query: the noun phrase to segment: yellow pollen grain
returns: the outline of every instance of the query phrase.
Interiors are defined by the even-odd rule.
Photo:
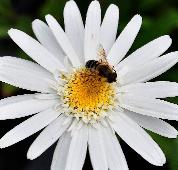
[[[107,82],[105,78],[98,75],[98,72],[90,70],[91,69],[81,68],[83,69],[79,69],[72,74],[70,76],[64,88],[64,101],[68,102],[64,104],[67,104],[70,108],[70,110],[72,110],[70,114],[73,114],[74,116],[83,117],[90,120],[91,119],[98,119],[103,116],[102,115],[103,111],[107,111],[107,108],[109,108],[109,106],[113,105],[114,101],[114,89],[113,84]]]

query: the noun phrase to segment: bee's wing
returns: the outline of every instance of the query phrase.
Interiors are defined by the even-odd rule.
[[[104,62],[102,63],[107,63],[106,54],[106,53],[102,45],[100,44],[98,48],[98,55],[99,61]]]

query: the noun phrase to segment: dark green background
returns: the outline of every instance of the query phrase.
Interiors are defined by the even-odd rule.
[[[100,0],[103,15],[109,4],[113,3],[119,6],[120,10],[120,18],[118,35],[134,14],[140,14],[143,18],[143,24],[136,40],[129,53],[130,53],[139,47],[153,39],[162,35],[169,34],[173,40],[173,44],[168,51],[173,51],[178,50],[178,0],[104,0]],[[55,16],[63,27],[63,10],[66,0],[0,0],[0,56],[7,55],[15,56],[30,59],[8,38],[7,30],[13,27],[22,30],[31,35],[34,36],[31,28],[31,22],[37,18],[44,20],[44,16],[47,14],[51,14]],[[16,145],[0,151],[0,170],[49,170],[50,164],[52,157],[54,146],[52,147],[38,159],[31,161],[26,160],[26,153],[28,148],[37,135],[37,134],[17,144]],[[123,149],[127,159],[130,170],[142,169],[147,170],[147,169],[162,170],[178,170],[178,139],[167,139],[154,134],[150,133],[161,147],[165,153],[167,158],[167,163],[162,167],[154,167],[145,161],[133,151],[122,141],[121,142]],[[0,90],[1,99],[2,98],[13,95],[28,93],[27,91],[15,88],[9,85],[0,83],[1,92]],[[157,80],[166,80],[178,82],[178,65],[176,65],[166,73],[155,79]],[[13,127],[24,120],[24,117],[23,119],[4,121],[0,121],[0,135],[2,135]],[[77,3],[82,13],[83,20],[85,18],[88,5],[91,1],[87,0],[78,0]],[[83,169],[91,169],[89,158],[88,155]],[[178,104],[178,98],[166,99],[170,101]],[[172,121],[171,124],[178,128],[178,123]]]

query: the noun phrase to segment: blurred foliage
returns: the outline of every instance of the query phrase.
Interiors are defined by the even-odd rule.
[[[142,28],[134,44],[129,53],[134,51],[137,48],[148,42],[153,39],[162,35],[167,34],[171,35],[173,40],[173,44],[169,51],[178,50],[178,38],[177,40],[178,32],[178,1],[174,0],[131,0],[100,0],[102,8],[102,17],[104,13],[109,4],[113,3],[119,6],[120,10],[120,21],[118,35],[125,26],[132,16],[138,13],[143,16],[143,23]],[[50,13],[56,17],[63,27],[63,10],[66,0],[37,0],[0,0],[0,55],[10,55],[30,59],[9,39],[7,32],[12,27],[22,30],[33,36],[31,28],[31,23],[35,18],[39,18],[43,20],[45,15]],[[171,170],[178,170],[178,140],[167,139],[151,133],[152,137],[159,143],[161,147],[165,152],[168,159],[169,166]],[[162,75],[155,80],[161,80],[178,81],[178,67],[177,65],[166,73]],[[10,96],[11,95],[16,94],[18,89],[6,84],[1,84],[2,97]],[[84,20],[86,13],[90,0],[77,0],[77,4],[78,4],[82,14]],[[178,104],[178,97],[173,99],[168,100]],[[174,125],[178,127],[177,123]]]

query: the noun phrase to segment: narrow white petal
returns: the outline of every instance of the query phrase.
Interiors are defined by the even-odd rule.
[[[113,45],[116,39],[117,30],[118,26],[119,18],[119,10],[117,6],[112,4],[108,7],[108,8],[105,15],[101,26],[100,41],[106,52],[107,54]]]
[[[92,1],[88,9],[86,20],[85,29],[84,47],[85,61],[87,61],[93,59],[97,59],[97,55],[99,46],[100,34],[101,14],[101,12],[100,5],[98,1]]]
[[[137,67],[133,69],[128,69],[126,73],[119,76],[118,74],[118,77],[119,83],[122,85],[139,82],[144,82],[154,78],[158,76],[166,71],[176,64],[178,61],[178,52],[172,52],[170,53],[155,59],[151,61],[146,64],[144,64],[141,66]]]
[[[81,15],[76,3],[74,2],[76,1],[71,0],[66,3],[64,10],[64,15],[65,31],[70,41],[78,56],[79,56],[81,61],[84,62],[84,43],[84,27]]]
[[[51,170],[81,170],[83,165],[86,154],[87,149],[88,131],[87,133],[88,129],[86,127],[82,127],[73,137],[71,137],[71,133],[65,133],[60,139],[55,150],[51,167]]]
[[[35,96],[36,99],[40,99],[44,100],[42,99],[50,100],[54,99],[58,99],[61,97],[59,95],[54,93],[53,95],[53,93],[49,94],[41,93],[37,93]]]
[[[74,68],[72,68],[72,64],[68,57],[66,56],[64,59],[64,64],[67,69],[68,67],[68,71],[70,71]]]
[[[6,83],[25,89],[33,91],[44,92],[50,92],[51,90],[49,85],[46,80],[52,78],[52,74],[51,74],[40,66],[39,65],[29,61],[18,58],[7,56],[0,58],[0,80]]]
[[[43,111],[35,115],[18,125],[10,131],[3,136],[0,140],[0,148],[4,148],[12,145],[32,135],[45,127],[59,116],[60,113],[59,112],[55,112],[53,109],[49,109],[44,111]]]
[[[53,157],[51,168],[51,170],[65,170],[67,158],[71,142],[72,138],[70,133],[66,133],[60,138],[55,150]]]
[[[10,29],[8,32],[8,33],[14,42],[28,55],[34,60],[49,71],[52,72],[53,72],[56,70],[62,69],[63,67],[59,60],[55,57],[45,48],[37,41],[25,33],[19,30],[14,29]]]
[[[146,97],[156,98],[160,98],[173,97],[178,96],[178,83],[174,82],[158,81],[156,82],[152,82],[140,83],[136,83],[123,86],[118,88],[118,92],[125,93],[127,93],[142,96],[142,95]]]
[[[53,16],[49,15],[48,15],[45,17],[48,24],[56,39],[63,50],[67,56],[68,56],[72,63],[74,67],[80,66],[81,62],[80,62],[79,58],[75,52],[67,36],[57,21]]]
[[[133,68],[146,63],[151,60],[157,57],[158,57],[166,51],[170,46],[172,42],[172,39],[167,35],[163,36],[162,36],[148,43],[137,50],[131,54],[118,64],[117,68],[119,69],[119,70],[123,68],[124,66]]]
[[[37,99],[35,98],[36,94],[25,94],[27,95],[22,95],[10,97],[0,100],[0,120],[13,119],[27,116],[40,112],[49,108],[56,104],[56,100],[43,100]]]
[[[112,129],[104,128],[103,126],[102,130],[102,134],[103,140],[105,144],[105,149],[107,154],[108,165],[110,170],[128,170],[128,168],[126,160],[123,152],[118,140],[111,130]]]
[[[77,131],[72,137],[71,143],[69,149],[67,158],[65,170],[82,170],[83,165],[85,160],[87,150],[88,134],[88,127],[84,125],[83,127],[78,130]]]
[[[137,124],[133,121],[127,116],[123,113],[119,113],[118,111],[117,115],[119,116],[115,116],[115,123],[114,121],[111,125],[121,138],[131,147],[146,160],[152,164],[154,165],[161,166],[166,162],[166,159],[164,154],[159,147],[147,133]]]
[[[96,129],[92,127],[89,128],[89,141],[88,141],[90,157],[92,165],[94,170],[108,170],[107,155],[106,155],[104,141],[102,139],[101,128],[103,128],[99,126],[99,127],[96,128]]]
[[[141,115],[133,112],[127,111],[123,112],[126,114],[142,127],[153,132],[165,137],[172,138],[176,138],[178,134],[177,130],[169,124],[166,122],[157,118],[150,117],[145,115]]]
[[[33,70],[37,72],[38,72],[39,76],[44,76],[45,78],[49,78],[53,75],[52,74],[38,64],[35,63],[28,60],[23,59],[15,57],[9,56],[3,56],[5,57],[1,57],[0,60],[0,64],[3,65],[10,64],[8,65],[13,65],[18,67],[18,66],[23,68],[30,69],[31,71]]]
[[[142,96],[127,94],[123,95],[119,105],[124,108],[131,111],[145,115],[154,117],[159,118],[171,120],[178,120],[178,105],[161,100],[157,99],[154,99]]]
[[[121,33],[112,47],[108,55],[108,60],[110,64],[115,65],[119,63],[125,56],[127,52],[128,52],[134,41],[140,29],[142,21],[142,19],[140,15],[135,15],[127,25],[123,31]]]
[[[39,156],[53,144],[56,142],[65,131],[68,127],[71,121],[68,121],[67,124],[63,125],[64,120],[65,122],[66,117],[63,115],[62,115],[57,118],[57,119],[44,129],[41,133],[33,143],[30,147],[27,154],[28,159],[30,159],[32,160],[38,157]]]
[[[53,55],[59,59],[62,64],[64,61],[65,55],[63,51],[57,41],[49,27],[48,28],[47,24],[40,20],[37,19],[33,21],[32,25],[33,31],[36,36],[41,44],[50,51]]]

